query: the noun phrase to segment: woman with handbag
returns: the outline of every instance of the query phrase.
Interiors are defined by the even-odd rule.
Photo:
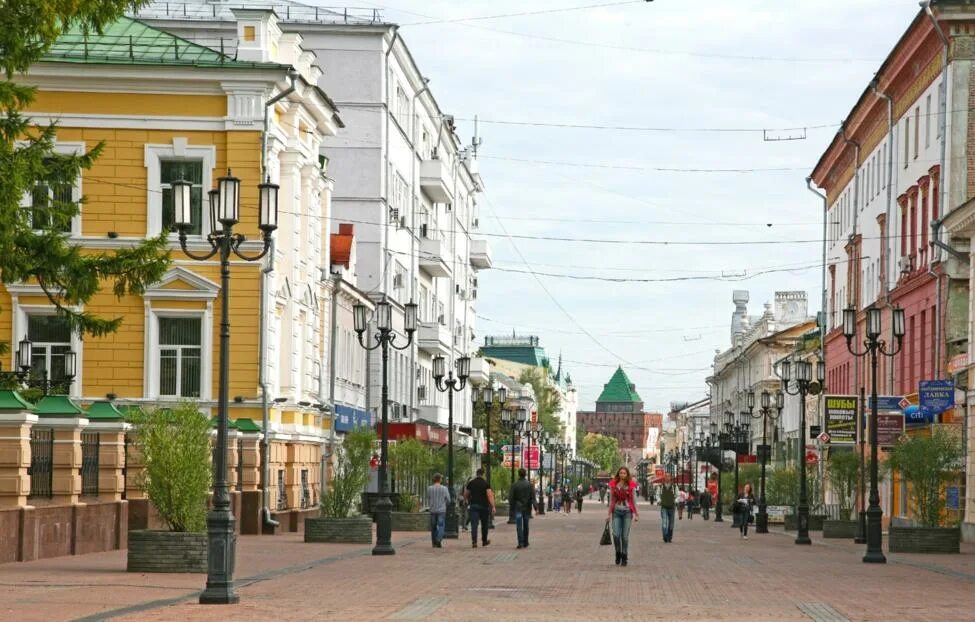
[[[633,480],[627,467],[620,467],[609,485],[609,510],[607,521],[612,523],[612,533],[616,554],[616,565],[628,566],[628,545],[631,522],[639,520],[635,497],[637,482]]]
[[[746,483],[738,497],[735,508],[739,516],[739,524],[742,539],[748,540],[748,525],[755,520],[752,511],[755,504],[755,498],[752,492],[752,487],[750,483]]]

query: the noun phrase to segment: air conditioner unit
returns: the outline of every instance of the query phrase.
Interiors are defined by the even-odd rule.
[[[908,274],[914,270],[914,256],[910,255],[901,257],[898,264],[900,273],[903,274]]]
[[[399,209],[397,208],[390,208],[390,219],[394,221],[398,221],[399,219]]]

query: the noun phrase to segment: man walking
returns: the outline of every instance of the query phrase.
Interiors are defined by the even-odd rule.
[[[489,517],[494,515],[496,509],[494,495],[490,485],[484,478],[484,468],[479,468],[476,472],[476,476],[466,486],[464,496],[468,504],[471,524],[472,547],[477,548],[478,525],[481,525],[481,537],[482,547],[490,544],[488,537]]]
[[[660,493],[660,507],[663,542],[672,542],[675,514],[675,509],[677,493],[669,475],[666,475]]]
[[[517,537],[517,549],[529,547],[529,523],[531,516],[534,496],[532,484],[527,480],[527,471],[522,467],[518,472],[518,480],[513,484],[510,497],[513,505]]]
[[[705,489],[699,492],[699,503],[701,510],[703,520],[709,520],[709,513],[711,506],[711,495],[709,491]]]
[[[444,537],[446,511],[450,493],[448,489],[441,484],[442,476],[437,472],[433,477],[433,483],[428,487],[426,495],[427,504],[430,515],[430,525],[432,544],[434,548],[442,548],[442,541]]]

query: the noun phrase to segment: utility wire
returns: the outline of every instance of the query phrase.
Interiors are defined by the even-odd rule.
[[[634,4],[643,4],[648,0],[627,0],[623,1],[587,5],[567,7],[530,11],[502,14],[456,18],[435,19],[429,21],[400,24],[400,27],[429,25],[434,24],[460,23],[516,17],[540,15],[566,12],[597,8],[604,8]]]

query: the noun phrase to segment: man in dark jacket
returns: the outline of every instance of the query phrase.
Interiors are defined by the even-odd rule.
[[[529,546],[529,520],[531,516],[534,497],[532,484],[527,479],[527,471],[522,467],[518,472],[519,479],[513,484],[510,497],[514,512],[518,543],[517,548],[521,549]]]
[[[660,505],[662,532],[664,542],[672,542],[673,533],[675,508],[677,500],[678,492],[672,482],[670,475],[666,475],[664,482],[660,492]]]

